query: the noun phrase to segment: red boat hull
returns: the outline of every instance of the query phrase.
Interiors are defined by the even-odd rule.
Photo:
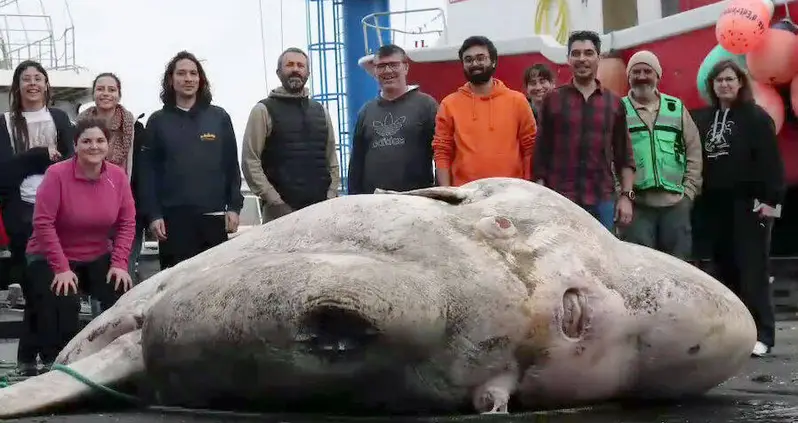
[[[618,52],[625,62],[636,51],[646,49],[655,53],[661,59],[664,74],[659,87],[664,92],[682,99],[690,109],[706,107],[706,103],[700,97],[696,87],[696,80],[698,68],[708,52],[717,44],[713,26],[663,39]],[[465,82],[462,65],[457,60],[444,62],[415,62],[411,64],[409,75],[409,83],[420,85],[422,90],[434,97],[439,101]],[[522,91],[522,76],[525,69],[535,63],[545,63],[557,72],[558,83],[565,83],[572,77],[567,65],[554,64],[539,53],[527,53],[514,55],[500,56],[495,76],[511,88]],[[788,181],[792,185],[798,184],[798,122],[790,106],[789,92],[784,93],[787,111],[784,125],[779,135],[780,147],[785,163]],[[688,8],[698,7],[713,2],[693,0]],[[778,7],[774,22],[783,17],[783,7]],[[798,15],[798,5],[792,4],[790,8],[794,15]]]

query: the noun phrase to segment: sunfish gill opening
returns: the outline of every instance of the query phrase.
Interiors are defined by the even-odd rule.
[[[317,307],[308,312],[301,323],[295,341],[303,345],[306,352],[329,361],[346,361],[362,358],[367,347],[377,342],[381,333],[377,327],[358,312],[334,306],[325,305]]]
[[[582,337],[586,328],[585,303],[585,298],[577,289],[569,288],[563,295],[563,303],[562,330],[565,336],[572,339],[578,339]]]

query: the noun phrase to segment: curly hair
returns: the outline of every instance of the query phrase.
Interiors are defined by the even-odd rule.
[[[195,63],[199,76],[199,85],[197,95],[197,104],[210,104],[212,101],[211,87],[201,62],[197,59],[195,55],[187,51],[181,51],[172,58],[167,65],[162,78],[161,85],[160,100],[165,105],[176,105],[176,93],[173,86],[173,76],[178,62],[185,59],[190,60]]]

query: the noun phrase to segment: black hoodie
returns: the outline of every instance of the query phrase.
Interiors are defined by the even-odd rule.
[[[782,202],[786,188],[783,161],[778,148],[774,122],[764,109],[752,102],[735,106],[725,111],[712,107],[698,110],[693,113],[694,119],[700,132],[703,150],[703,193],[721,193],[725,192],[738,197],[755,198],[769,205],[774,206]]]

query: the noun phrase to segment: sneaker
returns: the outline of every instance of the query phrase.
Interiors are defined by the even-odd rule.
[[[768,354],[770,350],[768,346],[763,343],[759,341],[757,341],[754,347],[752,352],[752,356],[758,357],[762,357]]]

